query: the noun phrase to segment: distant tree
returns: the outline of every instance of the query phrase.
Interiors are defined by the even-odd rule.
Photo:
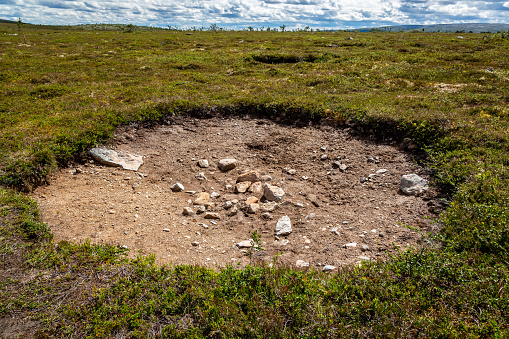
[[[124,27],[124,32],[127,33],[133,33],[135,29],[135,26],[133,24],[129,24],[125,26]]]
[[[254,30],[252,26],[249,26],[248,29],[251,33],[253,30]]]
[[[282,32],[284,32],[286,27],[286,26],[284,23],[281,27],[280,25],[281,31]]]
[[[210,25],[209,30],[217,33],[217,32],[219,29],[218,25],[214,23]]]
[[[271,31],[270,27],[267,27],[266,31],[268,32]]]

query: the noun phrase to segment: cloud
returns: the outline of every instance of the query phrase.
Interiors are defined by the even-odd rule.
[[[14,21],[19,15],[23,21],[38,24],[124,23],[131,23],[139,25],[145,25],[189,27],[195,25],[206,27],[213,23],[230,27],[263,26],[277,26],[285,24],[289,27],[306,26],[339,29],[394,24],[420,24],[466,22],[484,22],[501,23],[506,22],[509,15],[509,2],[505,0],[478,1],[474,0],[290,0],[147,0],[108,0],[102,1],[54,0],[1,0],[0,17]]]

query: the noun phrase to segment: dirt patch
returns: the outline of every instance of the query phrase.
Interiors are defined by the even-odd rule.
[[[242,118],[222,118],[196,119],[176,117],[168,124],[150,128],[122,127],[108,146],[113,149],[143,155],[144,163],[137,173],[119,168],[102,166],[92,161],[59,171],[51,185],[38,188],[33,195],[42,210],[43,219],[51,228],[57,240],[91,241],[95,243],[108,243],[128,247],[134,256],[139,251],[155,254],[158,262],[165,264],[198,264],[208,266],[250,263],[246,251],[235,244],[251,239],[251,232],[255,230],[261,235],[263,251],[255,251],[257,258],[270,262],[278,255],[278,260],[294,264],[299,260],[310,263],[311,267],[340,266],[366,260],[382,259],[400,249],[421,246],[421,232],[431,231],[431,214],[427,202],[435,193],[428,191],[424,197],[405,196],[399,192],[401,175],[413,173],[426,177],[424,170],[411,161],[411,157],[397,148],[395,144],[378,144],[352,137],[349,131],[325,126],[300,128],[280,125],[270,120]],[[246,170],[257,170],[270,184],[282,188],[286,194],[273,211],[250,213],[244,202],[255,193],[235,193],[235,184],[238,176]],[[205,219],[203,214],[183,215],[183,208],[190,207],[195,212],[203,207],[193,206],[192,202],[200,192],[215,193],[206,211],[218,213],[220,219]],[[275,237],[275,224],[282,215],[290,218],[293,230],[290,235]],[[223,158],[235,158],[238,163],[236,168],[227,172],[218,171],[217,164]],[[173,192],[169,187],[178,182],[186,188],[183,192]],[[207,159],[211,167],[203,168],[198,165],[200,159]],[[239,209],[235,215],[226,204],[228,200]]]

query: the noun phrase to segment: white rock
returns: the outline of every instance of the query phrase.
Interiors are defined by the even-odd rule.
[[[287,216],[282,216],[278,221],[275,228],[275,235],[280,236],[289,235],[292,231],[291,221],[289,217]]]
[[[266,200],[271,201],[280,201],[284,195],[285,193],[281,188],[266,183],[263,185],[264,191],[264,196]]]
[[[222,171],[227,171],[231,170],[235,168],[237,163],[236,159],[221,159],[218,164],[218,168]]]
[[[110,166],[121,167],[127,170],[137,171],[143,163],[142,156],[138,156],[128,153],[118,153],[115,151],[104,148],[93,148],[89,150],[89,152],[93,159],[97,161],[102,164]]]
[[[169,188],[174,192],[180,192],[184,191],[184,186],[180,183],[176,182],[178,183],[176,183]]]
[[[302,268],[307,267],[309,267],[309,262],[306,262],[302,260],[297,260],[296,263],[296,267]]]
[[[235,185],[235,193],[243,193],[247,192],[247,191],[251,185],[251,182],[247,181],[242,181],[244,182],[240,182]]]
[[[329,272],[335,270],[336,268],[335,266],[329,265],[325,265],[322,270],[325,272]]]
[[[381,170],[377,170],[376,173],[377,174],[383,174],[387,172],[387,169],[379,169]]]
[[[216,198],[220,197],[220,194],[216,192],[212,192],[210,195],[211,198]]]
[[[355,243],[347,243],[346,245],[345,243],[345,248],[354,248],[358,245]]]
[[[246,240],[241,242],[240,242],[235,245],[239,248],[250,248],[252,247],[252,243],[251,240]]]
[[[260,206],[262,211],[267,212],[271,212],[275,210],[277,208],[278,204],[275,202],[265,202],[267,203],[262,203]]]
[[[409,195],[418,195],[428,190],[428,186],[429,182],[416,174],[409,174],[407,175],[403,175],[401,179],[401,190],[404,194]]]
[[[208,160],[204,159],[202,159],[198,161],[198,166],[202,168],[208,168],[210,166]]]

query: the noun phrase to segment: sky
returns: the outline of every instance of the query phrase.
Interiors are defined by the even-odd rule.
[[[486,1],[466,0],[199,0],[114,0],[92,1],[64,0],[0,0],[0,18],[16,21],[20,18],[24,22],[35,24],[67,25],[97,23],[116,23],[163,27],[171,26],[180,28],[207,27],[215,23],[218,27],[241,29],[251,27],[257,28],[266,27],[278,28],[284,25],[289,29],[308,27],[326,29],[352,29],[364,27],[378,27],[390,25],[468,23],[509,23],[509,0],[490,0]]]

